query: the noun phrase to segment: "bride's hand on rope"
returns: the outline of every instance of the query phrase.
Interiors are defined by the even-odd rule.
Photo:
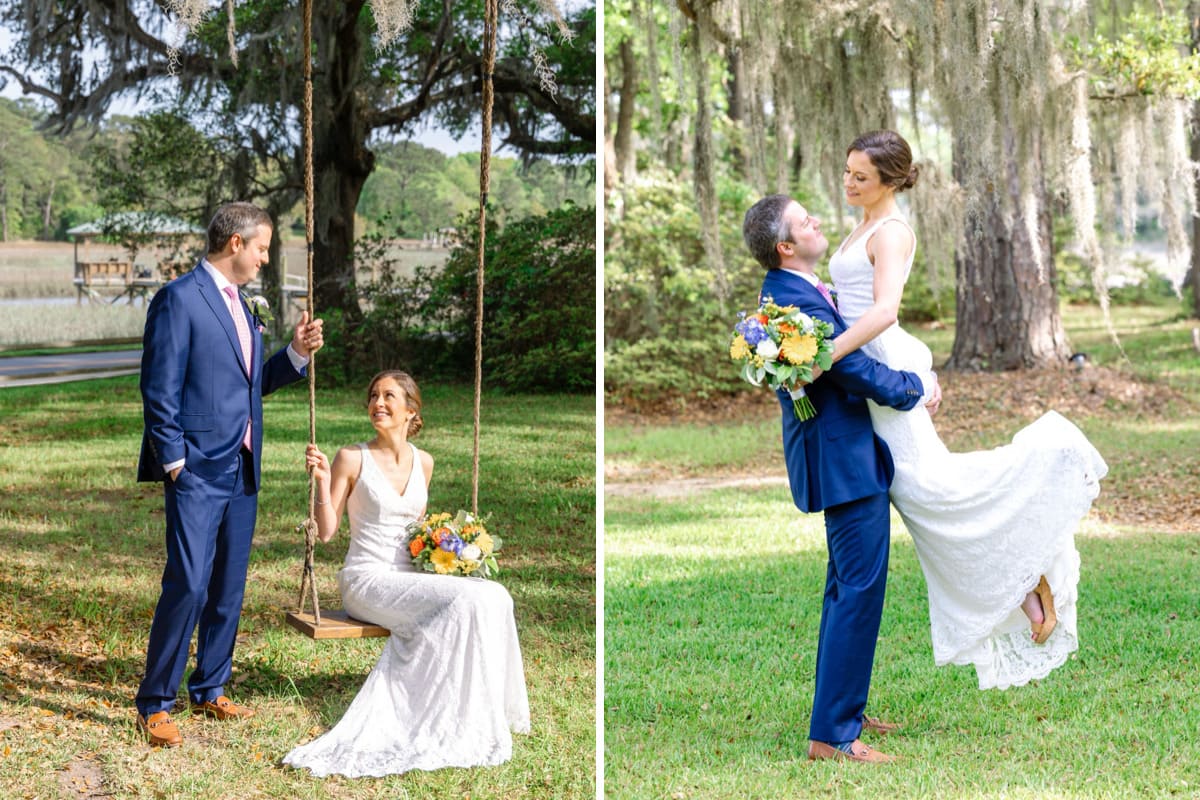
[[[323,320],[317,318],[309,321],[308,312],[304,310],[295,328],[292,343],[293,350],[302,357],[309,357],[323,346]]]
[[[331,472],[330,462],[325,454],[314,444],[308,444],[306,450],[306,462],[307,468],[317,482],[319,487],[324,486],[326,492],[325,496],[328,500],[328,490]],[[317,499],[321,500],[321,492],[318,491]]]

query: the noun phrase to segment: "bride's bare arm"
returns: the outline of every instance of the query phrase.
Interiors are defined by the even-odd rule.
[[[356,448],[342,448],[335,457],[331,467],[325,455],[314,445],[309,445],[306,454],[307,463],[314,476],[316,484],[316,498],[315,517],[320,541],[328,543],[335,535],[345,508],[345,504],[361,465],[361,451]]]
[[[873,339],[897,321],[900,303],[902,298],[907,260],[915,243],[911,231],[901,222],[883,224],[866,245],[874,265],[874,303],[856,322],[834,340],[833,358],[834,363]]]

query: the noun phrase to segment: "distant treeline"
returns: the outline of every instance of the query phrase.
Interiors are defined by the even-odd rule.
[[[100,126],[81,128],[61,137],[38,129],[45,115],[31,101],[0,98],[0,241],[26,239],[67,240],[66,230],[122,208],[106,208],[103,199],[107,192],[96,175],[129,138],[130,117],[112,117]],[[359,200],[357,233],[422,238],[455,225],[463,213],[477,207],[479,194],[479,153],[451,156],[413,142],[382,142],[373,146],[377,162]],[[595,205],[594,163],[571,167],[541,161],[524,166],[515,158],[492,157],[490,200],[499,222],[544,214],[570,201],[582,206]],[[301,204],[282,225],[304,224]],[[207,220],[191,220],[202,225]]]

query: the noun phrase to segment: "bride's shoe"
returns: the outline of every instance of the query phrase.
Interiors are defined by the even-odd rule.
[[[1032,623],[1033,641],[1037,644],[1044,644],[1058,623],[1052,594],[1044,574],[1033,591],[1037,596],[1042,606],[1044,619],[1040,625]]]

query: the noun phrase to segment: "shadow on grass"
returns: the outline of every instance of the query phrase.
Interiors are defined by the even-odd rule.
[[[9,611],[0,633],[0,669],[12,683],[4,688],[6,700],[47,709],[67,718],[131,725],[133,697],[144,670],[144,650],[163,566],[162,486],[134,481],[142,424],[136,377],[47,389],[8,390],[0,394],[0,428],[7,446],[0,454],[0,601]],[[500,579],[514,596],[527,669],[571,659],[595,671],[595,448],[591,398],[500,398],[485,398],[480,506],[505,541]],[[298,462],[308,435],[306,397],[286,391],[267,399],[268,425],[258,523],[230,689],[251,706],[265,698],[292,698],[328,726],[340,717],[378,657],[384,640],[316,643],[285,626],[284,614],[297,600],[304,539],[294,530],[307,514],[307,478]],[[418,443],[438,458],[430,509],[467,507],[471,480],[470,393],[456,386],[426,390],[427,428]],[[322,395],[319,440],[329,453],[370,436],[358,393],[331,392]],[[323,607],[337,607],[336,578],[349,541],[344,527],[332,544],[317,547],[316,569]],[[583,701],[578,710],[590,713],[592,703]]]

